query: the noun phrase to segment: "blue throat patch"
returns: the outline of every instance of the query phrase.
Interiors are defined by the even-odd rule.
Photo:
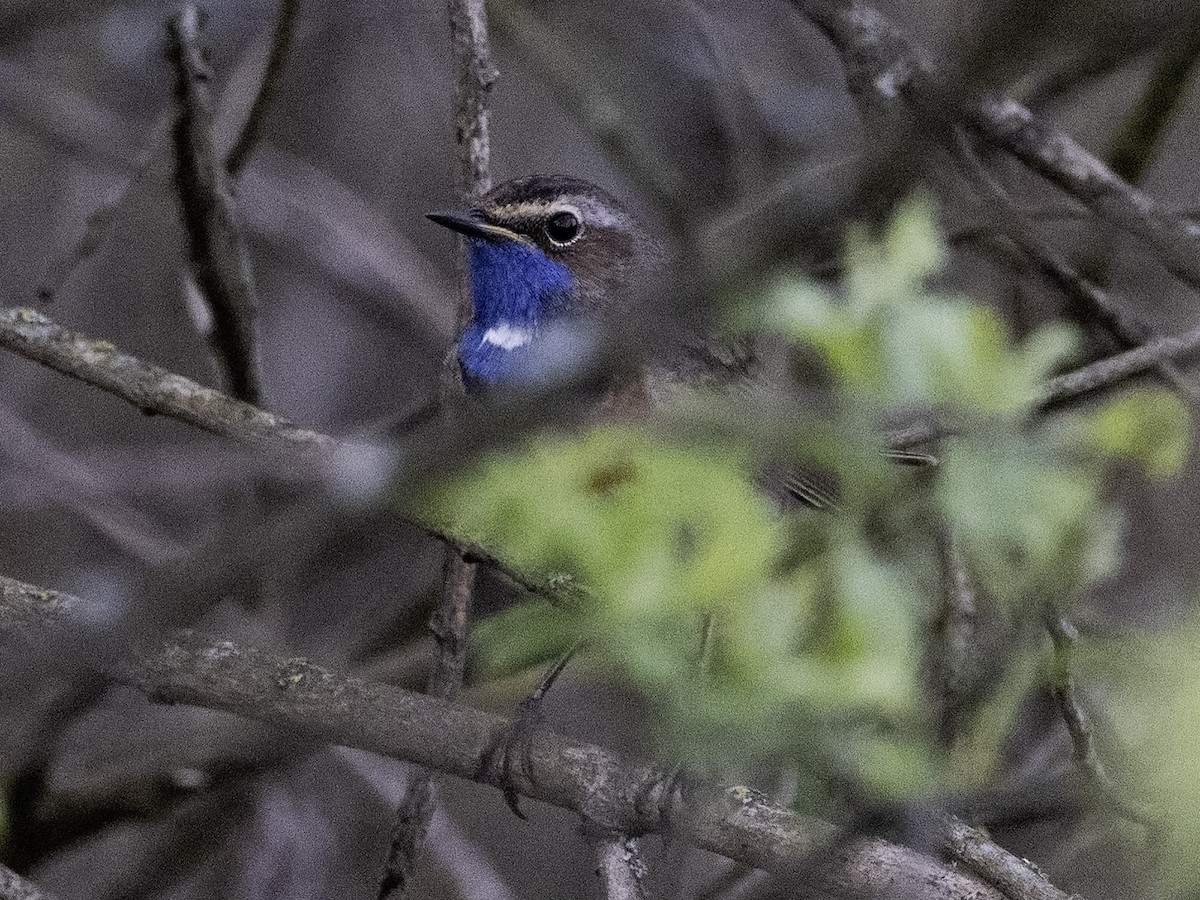
[[[521,365],[530,353],[535,332],[563,311],[570,297],[572,281],[569,270],[536,248],[515,240],[496,240],[472,237],[468,239],[468,262],[474,316],[471,324],[459,341],[459,355],[466,379],[488,384],[519,379]]]

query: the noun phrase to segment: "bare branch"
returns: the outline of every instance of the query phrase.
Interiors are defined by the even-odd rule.
[[[454,59],[457,75],[454,105],[460,185],[468,200],[482,196],[491,186],[489,111],[491,87],[499,74],[492,62],[484,0],[450,0],[448,9]],[[453,700],[461,690],[466,663],[468,626],[477,566],[462,546],[447,542],[441,597],[429,624],[438,645],[438,659],[429,678],[427,693],[440,699]],[[395,817],[384,874],[378,892],[379,900],[405,896],[408,880],[423,849],[436,804],[433,771],[425,768],[415,773]],[[452,340],[444,360],[441,387],[444,399],[465,393],[456,345]],[[465,266],[460,272],[454,339],[467,327],[473,315],[473,304]],[[442,403],[442,415],[450,419],[456,406],[450,403]]]
[[[852,88],[891,103],[902,101],[918,114],[948,125],[966,124],[991,145],[1002,149],[1089,207],[1097,217],[1143,240],[1170,272],[1192,287],[1200,288],[1200,227],[1175,216],[1142,191],[1128,184],[1054,125],[1039,118],[1016,101],[991,97],[961,99],[933,62],[907,35],[867,4],[854,0],[794,0],[797,6],[826,32],[842,56]]]
[[[231,178],[237,178],[252,154],[261,136],[263,124],[278,87],[290,53],[297,26],[300,0],[280,0],[269,53],[256,95],[240,132],[234,144],[225,157],[225,167]]]
[[[489,110],[490,91],[499,74],[492,61],[487,25],[487,15],[484,0],[450,0],[449,10],[455,67],[458,74],[455,98],[455,126],[459,160],[460,188],[470,197],[476,197],[491,188]]]
[[[144,412],[169,416],[214,434],[229,437],[260,448],[308,456],[325,456],[341,446],[332,438],[295,425],[284,419],[152,364],[120,352],[109,342],[70,331],[30,308],[0,308],[0,346],[127,400]]]
[[[594,836],[592,843],[597,872],[602,882],[607,900],[646,900],[647,894],[643,883],[647,869],[642,859],[639,840],[619,834]]]
[[[219,159],[212,137],[213,105],[209,89],[211,74],[201,43],[201,16],[196,6],[190,3],[169,21],[168,55],[175,69],[177,114],[173,135],[176,163],[175,182],[181,204],[194,275],[213,319],[206,335],[226,374],[232,395],[248,402],[257,402],[261,392],[257,340],[258,301],[254,289],[249,258],[223,160]]]
[[[488,783],[487,755],[497,736],[513,726],[510,720],[391,686],[340,676],[307,662],[184,632],[156,651],[115,664],[108,674],[161,702],[190,704],[230,712],[289,729],[316,739],[375,752],[469,780]],[[631,836],[663,831],[664,769],[540,729],[530,736],[530,771],[513,773],[523,795],[582,815],[598,827]],[[694,845],[745,864],[774,871],[794,871],[826,856],[838,833],[834,825],[781,808],[749,788],[690,778],[687,796],[671,806],[670,831]],[[822,888],[842,896],[879,892],[920,900],[968,896],[984,900],[1003,900],[1004,895],[967,873],[949,867],[908,848],[877,839],[856,839],[836,851],[834,864],[822,868]],[[11,639],[30,636],[26,630],[69,624],[73,615],[83,615],[88,605],[81,599],[0,577],[0,633]],[[962,845],[961,861],[1013,858],[986,840],[963,843],[962,826],[950,824],[944,834]],[[1013,892],[1009,897],[1026,900],[1050,895]]]
[[[1027,860],[1016,857],[993,842],[980,831],[960,821],[948,820],[944,827],[944,833],[953,856],[1009,897],[1024,900],[1083,900],[1076,894],[1069,895],[1054,886],[1039,869]]]
[[[26,879],[4,866],[0,864],[0,900],[56,900],[55,896],[43,890],[35,884]]]
[[[1094,362],[1052,379],[1046,386],[1038,405],[1041,410],[1097,390],[1113,386],[1132,376],[1160,366],[1167,361],[1179,359],[1200,351],[1200,327],[1178,336],[1157,338],[1131,350]]]
[[[82,235],[65,255],[49,268],[37,293],[42,300],[49,300],[56,296],[73,273],[101,247],[112,224],[132,191],[152,165],[162,149],[170,130],[171,114],[167,111],[159,117],[128,173],[114,184],[97,208],[87,217]],[[231,177],[237,178],[259,139],[263,120],[276,91],[295,33],[300,0],[281,0],[271,48],[257,94],[234,146],[226,156],[225,167]]]
[[[150,168],[165,143],[170,127],[171,117],[169,113],[162,113],[157,121],[128,174],[113,185],[100,204],[86,219],[83,233],[69,251],[51,267],[44,277],[38,291],[39,298],[48,301],[58,294],[74,272],[95,254],[102,245],[114,220],[124,205],[132,190]]]
[[[957,155],[962,167],[976,189],[990,201],[990,210],[995,216],[1001,231],[1073,300],[1091,318],[1099,322],[1126,346],[1135,346],[1152,337],[1149,326],[1117,301],[1107,292],[1084,277],[1059,253],[1045,242],[1021,219],[1012,200],[1002,186],[976,156],[964,135],[960,131],[956,136]],[[1181,371],[1169,361],[1159,360],[1155,366],[1166,380],[1188,397],[1196,397],[1196,390]]]

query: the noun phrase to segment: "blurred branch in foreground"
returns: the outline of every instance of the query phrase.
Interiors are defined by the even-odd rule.
[[[492,60],[484,0],[451,0],[448,7],[452,49],[457,76],[454,100],[454,114],[460,188],[468,201],[483,195],[491,185],[490,94],[498,72]],[[446,542],[440,598],[427,626],[437,643],[437,658],[425,687],[429,696],[453,701],[462,690],[467,660],[469,627],[478,564],[464,547]],[[433,771],[422,769],[412,774],[402,803],[396,811],[386,862],[378,893],[379,900],[406,897],[410,877],[423,850],[437,804]],[[444,359],[440,387],[444,400],[465,394],[456,342],[451,339]],[[473,314],[470,286],[464,271],[460,278],[456,307],[454,339],[468,326]],[[443,404],[442,414],[449,418],[457,407],[449,402]]]
[[[225,158],[225,167],[231,177],[237,178],[253,153],[261,137],[264,120],[274,98],[290,54],[297,26],[301,0],[280,0],[270,48],[258,89],[241,130]]]
[[[920,115],[945,124],[966,124],[989,144],[1004,150],[1088,207],[1099,218],[1143,240],[1170,272],[1192,287],[1200,288],[1200,228],[1165,210],[1158,202],[1123,180],[1056,126],[1038,117],[1016,101],[991,97],[967,98],[947,106],[956,93],[929,56],[880,13],[858,0],[847,3],[831,0],[794,0],[797,6],[825,31],[843,57],[852,91],[871,92],[887,103],[903,102]]]
[[[0,307],[0,346],[114,395],[147,413],[167,416],[216,435],[307,462],[328,463],[339,455],[370,450],[300,426],[165,369],[119,351],[110,342],[71,331],[33,309]],[[1051,380],[1040,402],[1043,408],[1115,385],[1153,366],[1156,362],[1200,350],[1200,328],[1177,337],[1162,338],[1144,346],[1092,363]],[[553,598],[555,593],[546,583],[527,577],[478,546],[469,548],[469,554],[532,593]],[[895,447],[929,440],[929,429],[918,426],[912,435],[899,434],[892,440]],[[412,522],[440,541],[450,539],[445,533],[420,522]],[[511,410],[500,411],[511,419]]]

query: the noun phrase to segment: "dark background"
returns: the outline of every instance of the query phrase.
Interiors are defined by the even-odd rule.
[[[420,686],[431,645],[421,628],[439,585],[440,546],[382,511],[348,508],[314,495],[228,445],[6,354],[0,357],[0,573],[88,597],[100,631],[118,634],[183,623],[406,686]],[[237,188],[261,300],[266,407],[328,434],[377,434],[434,389],[454,318],[456,242],[422,215],[457,203],[449,32],[442,3],[304,3],[297,42],[259,147]],[[93,690],[66,677],[88,648],[72,647],[45,670],[3,673],[0,769],[9,786],[7,861],[65,897],[372,897],[406,767],[359,751],[314,748],[215,712],[155,707],[128,689]],[[529,4],[585,54],[584,69],[622,102],[633,123],[680,168],[701,210],[716,213],[782,176],[804,175],[818,194],[828,169],[854,168],[880,135],[863,121],[829,42],[789,2],[583,2]],[[4,2],[0,7],[0,295],[5,305],[32,305],[106,192],[132,171],[171,102],[171,77],[161,51],[169,3]],[[1106,158],[1140,98],[1154,64],[1197,24],[1172,3],[975,4],[880,3],[881,10],[974,79],[1027,99],[1095,153]],[[162,136],[97,254],[71,274],[44,310],[58,321],[208,384],[220,382],[183,299],[184,239]],[[423,870],[420,897],[557,898],[594,892],[587,848],[571,815],[532,807],[530,825],[512,818],[494,789],[447,783]],[[635,175],[607,155],[508,41],[497,40],[492,130],[494,180],[540,171],[588,177],[622,198],[653,228],[663,221]],[[1092,625],[1168,617],[1189,600],[1196,567],[1194,465],[1182,480],[1156,485],[1118,471],[1111,489],[1128,504],[1125,566],[1084,612]],[[1085,220],[1043,221],[1042,232],[1165,333],[1195,327],[1194,296],[1130,240]],[[207,33],[220,103],[217,132],[227,145],[254,90],[276,10],[268,3],[210,1]],[[1003,311],[1017,331],[1065,314],[1064,298],[1038,275],[971,241],[957,245],[947,280]],[[569,674],[550,711],[555,728],[619,749],[640,744],[636,698],[591,672]],[[1119,861],[1097,851],[1096,835],[1056,825],[1017,834],[1013,850],[1035,856],[1061,883],[1094,898],[1127,896]],[[1185,68],[1181,101],[1142,160],[1145,189],[1175,210],[1196,205],[1198,101]],[[948,163],[929,154],[950,234],[979,221],[977,203]],[[1037,765],[1045,747],[1036,699],[1013,764]],[[522,685],[473,685],[466,700],[510,712]],[[1067,203],[1034,179],[1013,170],[1013,189],[1032,207]],[[680,897],[721,864],[697,855],[679,877]],[[481,609],[505,602],[502,590],[485,580]],[[787,245],[786,254],[822,257],[825,248]],[[1113,349],[1096,336],[1094,355]]]

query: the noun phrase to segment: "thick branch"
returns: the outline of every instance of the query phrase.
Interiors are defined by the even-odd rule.
[[[33,310],[24,308],[0,308],[0,346],[79,380],[119,396],[146,413],[164,415],[187,423],[208,432],[230,438],[256,447],[309,456],[328,455],[340,446],[333,438],[296,426],[291,422],[160,367],[120,352],[112,343],[70,331]]]
[[[160,701],[223,710],[296,731],[314,738],[380,753],[463,778],[486,783],[488,753],[498,735],[513,725],[509,720],[390,686],[339,676],[306,662],[184,632],[160,649],[116,665],[110,675]],[[523,795],[579,813],[598,827],[633,836],[663,830],[663,769],[540,729],[530,737],[531,777],[512,772]],[[695,845],[751,866],[784,872],[813,863],[814,853],[826,853],[837,833],[833,825],[784,810],[750,789],[690,779],[687,796],[672,807],[670,830]],[[1000,900],[1003,895],[964,872],[953,870],[912,850],[875,839],[861,839],[836,852],[837,865],[829,866],[823,887],[835,893],[884,892],[917,900],[940,900],[964,896]],[[0,577],[0,633],[12,638],[55,622],[67,623],[73,609],[86,609],[86,601]],[[1005,855],[1002,849],[987,844],[988,853]],[[1011,894],[1023,900],[1036,894]]]
[[[1001,148],[1090,208],[1097,217],[1144,240],[1170,272],[1191,286],[1200,288],[1200,228],[1162,208],[1155,200],[1123,180],[1054,125],[1039,118],[1016,101],[988,97],[960,99],[957,90],[931,60],[906,34],[865,3],[834,0],[793,0],[828,35],[842,55],[852,89],[871,92],[886,102],[902,101],[920,115],[948,125],[966,124],[993,146]]]
[[[602,882],[607,900],[646,900],[647,895],[644,885],[646,870],[638,840],[618,834],[595,836],[592,841],[596,870]]]
[[[257,402],[261,392],[256,331],[258,308],[248,255],[225,167],[213,143],[213,105],[209,87],[211,75],[201,44],[201,16],[195,5],[187,4],[169,23],[168,55],[175,69],[177,114],[173,136],[176,161],[175,183],[180,200],[194,274],[212,319],[206,334],[225,372],[233,395],[248,402]]]

